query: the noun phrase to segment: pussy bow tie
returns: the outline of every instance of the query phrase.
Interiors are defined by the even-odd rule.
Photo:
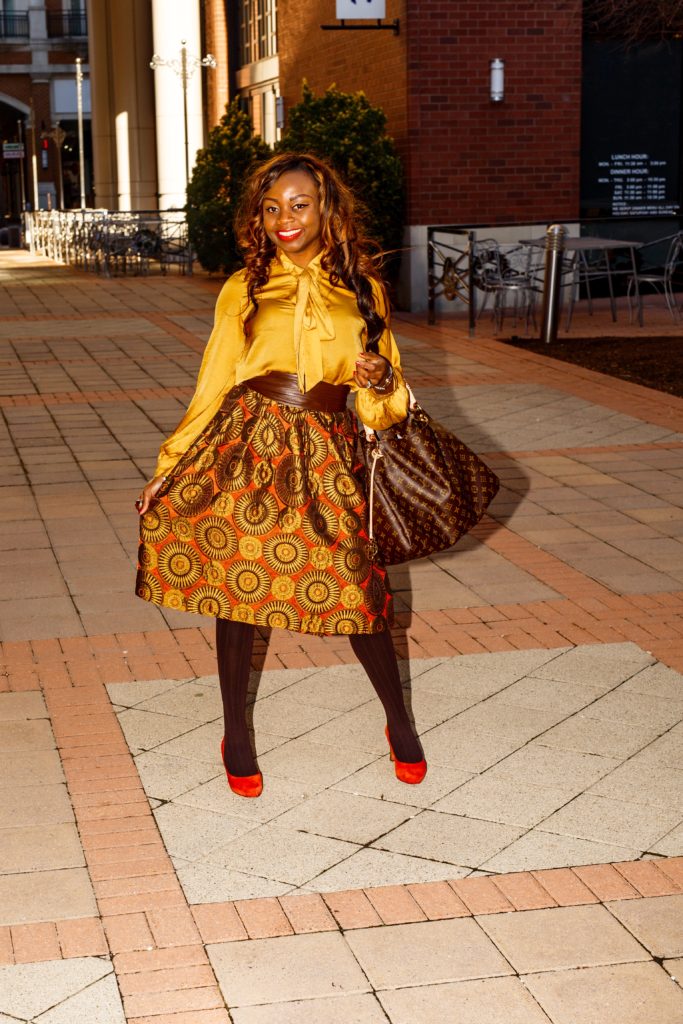
[[[294,340],[299,390],[304,393],[323,380],[322,342],[335,339],[334,324],[320,291],[320,280],[322,272],[318,261],[314,260],[305,268],[298,268],[285,257],[282,262],[285,268],[297,276],[297,285],[294,315]]]

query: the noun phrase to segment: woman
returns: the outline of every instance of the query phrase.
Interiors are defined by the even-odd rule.
[[[333,171],[314,156],[285,153],[262,164],[249,179],[236,229],[246,266],[227,281],[218,299],[214,327],[201,364],[196,392],[181,423],[161,449],[155,475],[136,503],[142,521],[136,592],[141,598],[164,606],[216,617],[216,641],[225,730],[221,751],[229,785],[240,796],[259,796],[263,784],[252,751],[245,713],[255,624],[318,634],[347,634],[384,707],[390,751],[399,780],[421,783],[427,767],[405,707],[395,652],[391,641],[392,601],[384,567],[374,561],[368,538],[365,498],[356,480],[357,423],[345,406],[349,389],[356,392],[356,413],[368,427],[382,429],[406,417],[408,399],[394,340],[388,328],[386,297],[355,215],[353,197]]]

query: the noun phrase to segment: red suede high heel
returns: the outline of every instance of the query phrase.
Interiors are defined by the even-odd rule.
[[[230,788],[236,795],[248,798],[255,798],[260,796],[263,790],[263,778],[260,772],[246,776],[235,776],[230,773],[225,765],[224,754],[225,739],[223,738],[221,742],[221,756],[226,773],[228,783]]]
[[[390,749],[390,758],[394,763],[395,773],[398,780],[407,784],[418,784],[422,782],[427,772],[427,762],[423,759],[418,762],[403,762],[396,759],[389,734],[388,726],[385,726],[385,733]]]

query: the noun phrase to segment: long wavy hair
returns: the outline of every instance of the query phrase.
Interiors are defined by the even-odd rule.
[[[362,231],[362,212],[353,194],[330,167],[314,155],[285,152],[277,155],[256,167],[246,183],[235,223],[235,233],[244,258],[251,311],[245,325],[249,330],[249,322],[257,313],[259,292],[268,281],[271,263],[277,249],[266,233],[263,221],[263,202],[272,184],[286,172],[302,171],[308,174],[316,184],[320,209],[322,253],[321,266],[328,274],[333,285],[341,283],[355,295],[359,311],[365,322],[365,349],[377,352],[379,339],[386,326],[385,319],[377,308],[372,282],[376,282],[387,303],[383,284],[376,268],[377,247]]]

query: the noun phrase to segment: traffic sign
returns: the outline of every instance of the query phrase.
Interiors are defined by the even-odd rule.
[[[23,159],[25,156],[25,148],[23,143],[3,142],[3,154],[4,159]]]

